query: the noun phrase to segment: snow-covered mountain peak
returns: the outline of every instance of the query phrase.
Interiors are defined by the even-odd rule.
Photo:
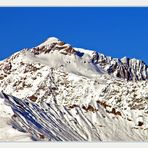
[[[123,57],[122,59],[114,58],[107,56],[96,51],[73,47],[69,44],[63,42],[56,38],[53,37],[48,39],[43,43],[30,49],[24,49],[14,54],[8,58],[0,62],[0,92],[0,121],[0,134],[0,140],[4,138],[1,132],[9,136],[9,130],[14,131],[10,126],[6,126],[6,122],[3,122],[3,119],[10,122],[12,126],[19,130],[21,132],[14,132],[15,134],[21,135],[25,138],[31,135],[34,140],[66,141],[70,141],[74,140],[78,141],[110,141],[121,140],[125,141],[129,140],[148,141],[147,137],[148,131],[148,80],[148,68],[146,64],[140,60]],[[6,104],[10,105],[9,109],[5,106]],[[22,134],[22,131],[27,133],[29,134]],[[7,127],[8,132],[4,130]],[[8,137],[12,139],[12,135]]]
[[[45,46],[50,46],[51,44],[60,42],[60,40],[58,38],[54,37],[49,37],[48,39],[39,45],[38,46],[38,47]]]
[[[127,80],[137,81],[142,80],[147,80],[148,78],[148,67],[144,62],[137,59],[132,59],[125,57],[121,58],[121,59],[117,58],[113,58],[109,56],[105,56],[105,55],[94,50],[88,50],[81,48],[73,47],[69,44],[62,41],[57,38],[53,37],[50,37],[44,42],[37,46],[30,49],[25,49],[13,55],[9,58],[4,61],[10,61],[11,58],[12,60],[16,62],[23,61],[35,63],[39,63],[53,67],[57,68],[62,66],[64,70],[69,72],[73,72],[78,74],[81,70],[84,73],[88,73],[85,71],[92,71],[92,73],[107,73],[112,76]]]
[[[44,42],[37,46],[31,49],[32,53],[34,53],[36,55],[42,54],[46,54],[51,52],[52,54],[52,52],[57,51],[61,53],[66,55],[69,54],[73,54],[75,52],[74,48],[71,48],[73,47],[69,44],[63,43],[65,42],[58,40],[60,39],[53,37],[48,38],[45,42]]]

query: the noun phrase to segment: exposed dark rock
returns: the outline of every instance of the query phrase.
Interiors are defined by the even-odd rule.
[[[37,99],[37,97],[33,95],[29,97],[28,97],[31,101],[35,102]]]
[[[144,80],[148,79],[148,67],[144,62],[137,59],[130,59],[125,57],[121,59],[109,59],[111,58],[100,54],[100,56],[97,56],[97,61],[97,62],[95,61],[95,63],[101,64],[100,65],[103,69],[108,70],[106,71],[110,74],[113,74],[114,76],[128,80],[132,80],[136,81],[140,80]],[[92,60],[96,60],[96,58],[92,58],[94,59]]]

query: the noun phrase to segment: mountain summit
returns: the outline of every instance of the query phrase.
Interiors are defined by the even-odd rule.
[[[128,80],[133,80],[135,81],[140,80],[144,80],[148,79],[148,67],[144,62],[137,59],[130,59],[126,57],[124,57],[121,59],[120,59],[109,57],[95,51],[89,51],[89,52],[83,49],[77,48],[72,47],[70,44],[67,44],[54,37],[50,37],[52,38],[49,38],[43,43],[36,47],[32,49],[32,52],[36,55],[38,55],[42,53],[46,54],[51,52],[52,54],[55,50],[62,54],[66,55],[68,54],[69,55],[74,54],[76,58],[76,56],[82,57],[80,58],[84,60],[84,62],[88,61],[92,63],[92,64],[98,67],[98,66],[109,74],[113,75],[116,77],[122,78]]]
[[[35,140],[44,141],[148,141],[147,137],[148,131],[148,71],[148,67],[143,61],[136,59],[130,59],[126,57],[120,59],[109,57],[95,51],[74,47],[54,37],[51,37],[39,45],[30,49],[28,48],[23,49],[0,62],[0,140],[4,141],[7,140],[14,141],[18,140],[25,141]]]

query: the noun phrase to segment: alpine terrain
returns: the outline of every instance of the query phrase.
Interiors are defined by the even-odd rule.
[[[46,41],[39,45],[30,49],[26,48],[16,53],[0,62],[0,141],[93,141],[97,142],[104,141],[148,141],[148,67],[143,61],[136,59],[130,59],[126,57],[120,59],[109,57],[95,51],[72,47],[70,44],[65,43],[54,37],[50,37]]]

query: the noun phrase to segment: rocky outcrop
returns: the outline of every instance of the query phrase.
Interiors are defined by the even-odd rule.
[[[139,80],[147,80],[148,78],[148,67],[143,61],[136,59],[132,59],[125,57],[120,59],[109,57],[99,53],[95,52],[94,51],[92,58],[92,62],[95,64],[99,64],[104,70],[108,72],[108,74],[112,74],[116,77],[121,78],[128,80],[138,81]]]
[[[42,53],[46,54],[52,51],[55,51],[56,50],[62,53],[63,54],[68,55],[66,54],[71,54],[75,53],[75,51],[72,47],[71,45],[67,44],[62,41],[59,40],[55,38],[50,38],[42,44],[38,46],[31,49],[32,52],[36,55],[38,55]]]

